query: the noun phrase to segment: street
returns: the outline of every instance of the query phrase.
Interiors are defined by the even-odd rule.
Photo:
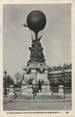
[[[57,110],[71,110],[72,102],[71,104],[71,100],[68,96],[66,99],[54,99],[56,98],[52,99],[52,97],[50,101],[49,99],[47,100],[38,100],[34,99],[36,100],[32,100],[18,99],[14,99],[12,102],[11,99],[8,103],[4,103],[4,107],[3,105],[4,109],[3,107],[4,111],[37,111],[35,110],[39,111],[43,111],[44,109],[44,111]]]

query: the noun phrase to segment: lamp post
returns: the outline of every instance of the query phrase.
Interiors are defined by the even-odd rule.
[[[4,94],[7,95],[6,83],[7,71],[5,69],[4,74],[4,81],[5,79],[4,84]]]

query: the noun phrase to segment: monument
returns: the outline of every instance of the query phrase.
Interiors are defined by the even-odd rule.
[[[50,87],[48,77],[48,70],[49,68],[47,64],[46,66],[45,59],[43,52],[43,49],[41,44],[40,41],[42,37],[40,35],[40,37],[38,36],[39,32],[45,28],[46,22],[46,17],[44,13],[42,11],[38,10],[34,10],[30,12],[27,17],[27,26],[30,30],[34,32],[35,37],[36,38],[32,39],[32,44],[30,48],[29,46],[30,54],[30,58],[27,63],[27,64],[24,68],[25,74],[24,72],[24,77],[22,83],[22,90],[24,93],[22,94],[25,94],[25,91],[29,90],[27,88],[27,86],[30,90],[30,88],[32,89],[31,92],[32,93],[36,87],[39,87],[39,95],[50,95]],[[38,90],[37,91],[38,93]]]

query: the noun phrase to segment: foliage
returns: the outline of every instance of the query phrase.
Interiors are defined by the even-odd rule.
[[[22,79],[22,76],[19,72],[15,74],[16,85],[17,84],[19,84],[20,83]]]
[[[14,82],[11,76],[9,75],[7,75],[6,80],[3,76],[3,87],[7,87],[7,89],[10,85],[14,85]]]

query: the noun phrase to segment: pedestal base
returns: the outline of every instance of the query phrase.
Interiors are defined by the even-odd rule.
[[[39,93],[39,95],[51,95],[50,88],[50,86],[48,85],[44,85],[43,84],[42,89]]]
[[[15,96],[14,95],[14,90],[15,89],[11,88],[10,87],[9,92],[7,95],[9,97]]]
[[[32,96],[32,88],[30,87],[27,86],[29,85],[23,85],[21,91],[21,95]]]
[[[64,88],[63,90],[64,86],[63,85],[59,85],[59,91],[58,95],[62,98],[64,98],[65,94],[64,96]]]
[[[20,94],[25,95],[31,95],[31,96],[35,94],[33,93],[38,93],[35,95],[39,95],[37,94],[42,95],[51,95],[49,82],[48,77],[48,66],[44,63],[38,63],[32,62],[34,63],[30,63],[28,67],[24,69],[26,70],[25,77],[22,83],[25,84],[26,84],[26,86],[22,86],[22,93]],[[32,87],[30,88],[28,88],[27,83],[28,85],[32,84]],[[33,86],[33,90],[32,88]],[[42,90],[41,88],[42,86]]]

